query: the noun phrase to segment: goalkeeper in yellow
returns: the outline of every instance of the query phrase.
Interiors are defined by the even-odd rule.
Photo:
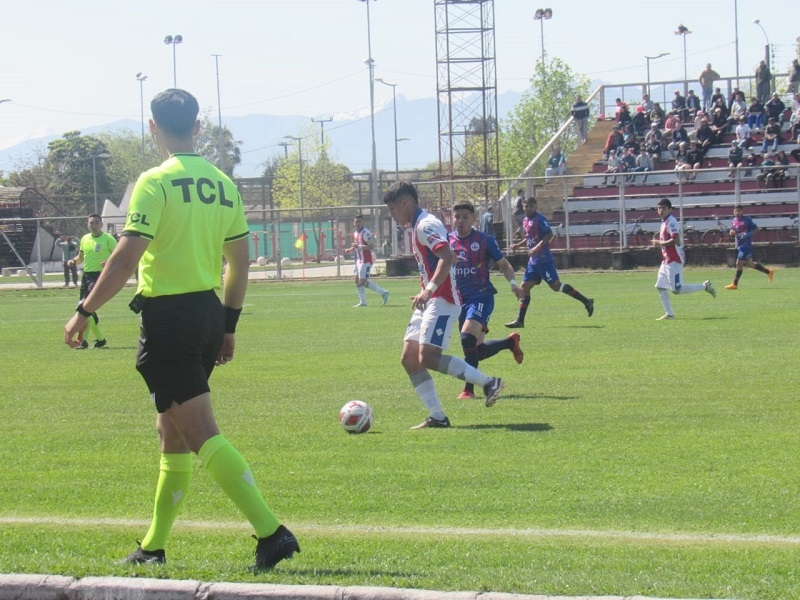
[[[200,129],[198,100],[184,90],[170,89],[157,95],[151,102],[150,130],[165,160],[161,165],[142,174],[133,191],[122,237],[93,290],[79,305],[76,313],[65,327],[65,342],[73,346],[88,317],[120,291],[138,264],[139,284],[131,308],[141,314],[141,329],[136,367],[146,383],[158,413],[156,423],[161,449],[160,470],[150,528],[135,550],[123,562],[134,564],[161,564],[166,562],[165,545],[178,511],[190,488],[195,453],[208,472],[253,526],[257,540],[254,570],[267,570],[300,550],[296,537],[274,516],[256,485],[248,463],[219,430],[212,409],[208,380],[215,366],[225,364],[234,358],[236,327],[245,296],[249,266],[249,232],[242,201],[235,184],[227,176],[193,151],[193,138]],[[220,280],[223,255],[227,262],[223,284]]]

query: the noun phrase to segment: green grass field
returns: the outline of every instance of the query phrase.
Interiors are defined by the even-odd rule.
[[[167,548],[168,564],[162,568],[118,566],[147,530],[158,465],[155,412],[134,365],[139,320],[127,309],[131,288],[100,311],[110,350],[72,351],[62,343],[62,330],[76,303],[76,290],[0,291],[2,387],[0,465],[0,572],[164,577],[216,581],[385,586],[563,595],[640,595],[664,597],[777,599],[800,598],[800,412],[798,386],[800,269],[779,269],[771,286],[762,274],[746,270],[737,292],[724,291],[732,270],[687,270],[688,282],[711,278],[720,293],[716,301],[704,293],[672,298],[678,319],[662,323],[654,272],[562,273],[563,280],[595,299],[596,313],[590,320],[579,302],[537,287],[522,338],[525,362],[519,367],[507,351],[481,364],[486,372],[508,379],[504,396],[489,410],[480,401],[457,401],[461,383],[438,373],[433,375],[453,426],[450,430],[408,430],[427,416],[398,362],[415,279],[379,280],[393,293],[388,307],[369,291],[370,308],[352,309],[357,297],[351,281],[252,284],[239,328],[236,360],[214,373],[211,390],[220,427],[249,461],[270,505],[299,538],[303,552],[268,574],[254,576],[247,571],[254,545],[249,527],[198,464],[192,488]],[[337,423],[338,408],[351,398],[369,401],[377,416],[372,432],[347,436]],[[516,302],[503,283],[489,337],[507,336],[502,323],[516,317]],[[456,336],[450,353],[462,355]]]

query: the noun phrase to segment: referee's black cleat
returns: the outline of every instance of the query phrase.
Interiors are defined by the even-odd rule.
[[[137,549],[122,561],[121,564],[165,564],[166,562],[165,552],[163,549],[150,551],[145,550],[139,545]]]
[[[254,572],[258,572],[270,570],[282,560],[287,559],[291,559],[294,554],[301,551],[298,543],[295,537],[290,530],[281,524],[276,531],[268,537],[260,538],[253,536],[258,542],[254,552],[255,558],[255,564],[250,568]]]
[[[93,347],[94,349],[107,348],[107,342],[104,338],[103,340],[98,340],[94,343]]]

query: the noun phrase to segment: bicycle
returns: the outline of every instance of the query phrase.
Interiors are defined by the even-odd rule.
[[[683,245],[696,245],[701,243],[702,237],[701,232],[691,225],[685,225],[683,231]]]
[[[797,242],[800,237],[800,224],[799,217],[796,216],[791,219],[791,225],[782,228],[780,231],[779,241],[786,242]]]
[[[628,244],[642,246],[651,244],[654,234],[643,229],[640,223],[645,217],[639,217],[629,223],[626,227],[626,232]],[[618,223],[615,223],[615,228],[605,230],[601,236],[601,246],[606,247],[618,247],[620,231]]]
[[[716,226],[704,232],[701,239],[703,244],[710,245],[722,244],[730,238],[730,227],[723,224],[722,219],[716,215],[711,215],[716,221]]]

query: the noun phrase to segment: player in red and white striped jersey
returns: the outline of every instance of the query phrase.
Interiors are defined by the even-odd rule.
[[[350,248],[346,249],[344,253],[353,253],[355,261],[355,281],[359,302],[353,307],[367,307],[365,289],[368,288],[380,294],[384,305],[388,302],[389,292],[368,279],[374,262],[373,254],[374,246],[374,239],[370,231],[363,225],[363,215],[359,214],[354,217],[353,243]]]

